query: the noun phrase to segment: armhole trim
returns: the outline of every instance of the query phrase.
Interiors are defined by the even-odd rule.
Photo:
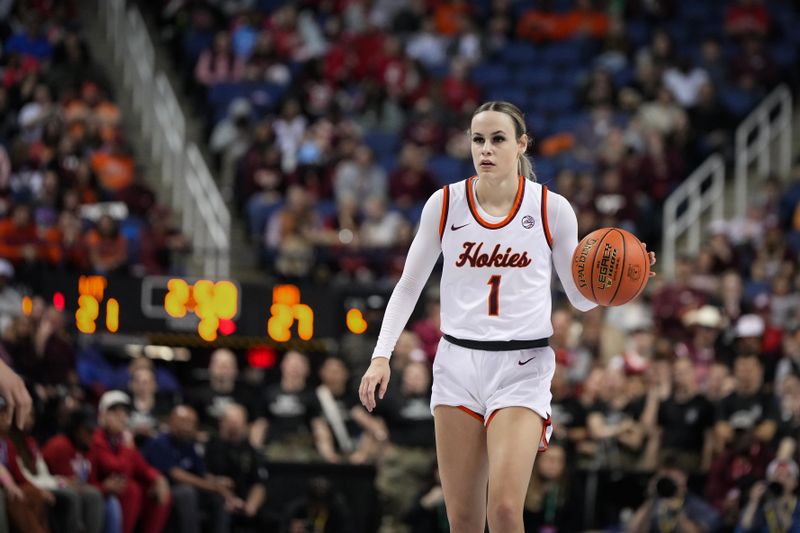
[[[445,185],[443,188],[443,197],[441,213],[440,218],[439,230],[440,242],[443,237],[444,232],[449,209],[449,186]]]
[[[546,185],[542,185],[541,210],[541,216],[543,229],[546,241],[552,251],[552,237],[550,232],[548,220],[547,201],[548,189]]]

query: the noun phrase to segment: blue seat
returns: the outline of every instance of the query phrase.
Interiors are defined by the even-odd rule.
[[[755,94],[733,87],[727,87],[720,90],[719,96],[722,104],[729,112],[738,118],[742,118],[754,107],[757,102],[758,98]]]
[[[564,114],[556,117],[553,122],[553,131],[559,133],[568,133],[573,132],[580,123],[584,120],[584,116],[578,113],[573,114]]]
[[[633,19],[626,22],[626,28],[625,30],[628,40],[637,48],[644,46],[649,41],[651,33],[650,26],[645,20],[639,19]]]
[[[391,132],[375,131],[365,133],[364,137],[364,141],[374,152],[377,160],[390,155],[395,155],[399,147],[399,139],[397,134]]]
[[[319,215],[322,220],[326,220],[334,216],[337,212],[337,206],[335,200],[320,200],[315,204],[314,208],[315,212]]]
[[[561,67],[571,65],[577,65],[581,63],[583,55],[584,40],[576,39],[553,44],[544,51],[544,58],[547,63],[555,67]]]
[[[518,65],[522,64],[535,65],[538,56],[536,47],[532,44],[524,42],[510,42],[502,51],[501,56],[505,62]]]
[[[397,155],[394,153],[386,153],[375,159],[379,165],[388,173],[392,172],[397,166]]]
[[[700,22],[704,22],[712,19],[715,15],[713,7],[707,3],[702,1],[696,2],[680,2],[680,18],[691,23]]]
[[[535,174],[537,175],[537,180],[541,183],[546,183],[555,179],[558,170],[554,162],[550,158],[540,157],[534,159],[533,165]]]
[[[536,139],[551,134],[551,122],[545,114],[536,112],[528,112],[525,116],[528,131],[533,134]]]
[[[412,225],[416,225],[419,221],[421,217],[421,214],[425,204],[425,202],[419,202],[403,210],[403,215]]]
[[[283,206],[282,202],[270,204],[266,204],[261,201],[258,195],[253,195],[248,201],[246,207],[250,235],[255,240],[262,241],[264,232],[267,224],[272,216]]]
[[[506,86],[502,87],[494,87],[487,92],[489,100],[501,100],[510,102],[518,106],[524,106],[524,103],[527,99],[527,90],[511,86]]]
[[[441,186],[461,180],[466,176],[461,175],[462,169],[462,161],[445,155],[438,155],[431,158],[428,163],[427,168],[433,175],[437,183]]]
[[[482,64],[474,67],[471,72],[470,77],[474,82],[483,87],[499,86],[508,84],[511,80],[510,70],[505,64]]]
[[[554,90],[538,95],[535,101],[536,110],[543,113],[548,113],[557,114],[576,109],[576,100],[574,95],[571,91]]]
[[[544,65],[539,65],[526,68],[519,68],[514,74],[514,83],[522,87],[530,89],[535,89],[548,88],[555,85],[556,81],[556,75],[553,69]]]
[[[785,68],[789,68],[793,66],[797,59],[797,48],[795,44],[783,42],[782,43],[776,44],[770,47],[770,55],[777,65]]]
[[[287,88],[284,86],[266,82],[259,82],[257,83],[247,83],[242,86],[242,91],[254,107],[257,113],[261,115],[268,112],[277,110],[282,102]]]

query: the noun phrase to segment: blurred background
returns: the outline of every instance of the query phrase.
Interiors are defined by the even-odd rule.
[[[602,226],[626,227],[658,253],[657,276],[635,303],[581,314],[570,307],[558,282],[554,283],[553,443],[537,460],[525,505],[526,531],[787,531],[800,526],[797,501],[800,418],[800,166],[796,131],[800,4],[792,0],[473,0],[0,0],[0,357],[24,377],[34,398],[34,414],[22,432],[5,426],[0,444],[0,531],[360,532],[444,532],[449,530],[436,470],[429,374],[440,334],[437,267],[393,353],[391,391],[372,415],[361,409],[354,391],[371,355],[384,311],[428,195],[473,173],[467,129],[473,108],[487,100],[510,100],[525,112],[537,180],[569,199],[578,215],[580,237]]]

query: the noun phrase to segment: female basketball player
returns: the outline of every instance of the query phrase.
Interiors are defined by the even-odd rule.
[[[567,200],[537,183],[525,153],[529,142],[521,111],[508,102],[487,102],[474,111],[470,129],[472,157],[478,175],[436,191],[423,208],[419,230],[410,247],[403,273],[390,299],[370,366],[362,379],[359,391],[361,401],[370,412],[376,406],[375,391],[383,399],[390,378],[389,357],[441,252],[445,256],[441,284],[441,339],[434,364],[431,406],[434,416],[438,463],[451,531],[462,533],[483,533],[487,517],[491,533],[523,533],[523,504],[538,447],[546,450],[550,421],[550,383],[555,366],[555,356],[547,341],[551,334],[551,267],[553,263],[571,304],[584,312],[597,305],[580,295],[571,277],[571,257],[577,245],[577,219]]]

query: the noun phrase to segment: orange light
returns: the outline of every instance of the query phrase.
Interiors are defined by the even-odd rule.
[[[366,331],[368,324],[364,319],[361,310],[354,308],[348,310],[346,317],[346,324],[349,331],[358,335],[362,334]]]
[[[23,296],[21,306],[22,313],[26,316],[30,316],[32,313],[32,299],[28,296]]]
[[[78,300],[78,305],[79,307],[75,314],[76,320],[76,326],[79,331],[83,333],[90,334],[95,332],[96,328],[95,320],[97,319],[99,312],[99,304],[95,297],[87,295],[81,295]]]
[[[285,284],[283,285],[276,285],[273,289],[273,303],[276,303],[288,305],[300,304],[300,290],[296,285],[290,284]]]
[[[106,326],[109,332],[114,333],[118,332],[119,324],[119,304],[117,300],[111,297],[107,302],[106,307]]]
[[[107,279],[102,276],[80,276],[78,291],[81,296],[93,296],[97,302],[102,301],[104,295],[104,291],[107,286]]]
[[[219,319],[215,316],[211,315],[201,319],[198,325],[198,333],[201,338],[207,342],[211,342],[217,339],[217,333],[219,326]]]
[[[198,335],[205,340],[210,342],[216,340],[221,320],[231,321],[236,316],[238,309],[238,289],[237,285],[229,281],[214,282],[210,280],[199,280],[190,286],[184,279],[172,279],[167,282],[168,293],[165,298],[164,308],[169,315],[175,318],[185,317],[187,313],[192,312],[200,319],[198,326]],[[234,332],[235,324],[231,330],[230,325],[226,324],[226,335]]]

